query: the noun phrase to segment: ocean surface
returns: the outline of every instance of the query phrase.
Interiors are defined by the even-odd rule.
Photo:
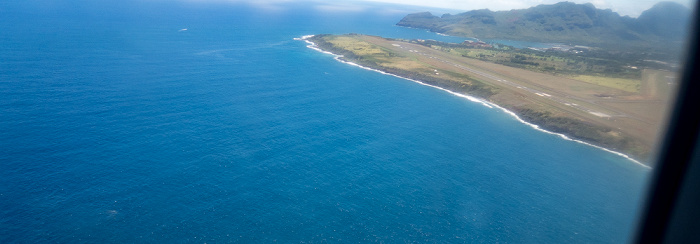
[[[393,25],[416,8],[390,5],[302,3],[296,2],[246,4],[210,1],[34,1],[0,2],[0,243],[207,243],[234,242],[257,243],[280,242],[497,243],[624,243],[633,231],[650,170],[618,155],[533,129],[505,112],[417,83],[342,63],[294,38],[319,33],[361,33],[397,38],[419,38],[458,42],[464,40]]]

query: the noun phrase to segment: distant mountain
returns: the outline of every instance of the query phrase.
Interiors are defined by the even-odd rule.
[[[681,40],[686,37],[686,33],[691,16],[691,11],[684,6],[673,2],[662,2],[657,4],[650,9],[642,13],[636,20],[636,30],[643,34],[651,34],[663,38],[665,37],[669,40]]]
[[[673,2],[665,2],[659,3],[643,13],[637,18],[622,16],[608,9],[604,10],[595,8],[592,4],[577,4],[569,2],[562,2],[552,5],[540,5],[526,9],[494,12],[487,9],[471,11],[454,15],[446,14],[440,17],[435,16],[428,12],[409,14],[396,25],[409,27],[426,29],[435,32],[458,36],[473,37],[483,39],[507,39],[527,41],[568,43],[572,44],[616,48],[626,47],[640,49],[673,48],[674,44],[679,44],[684,40],[690,19],[691,11],[684,6]]]

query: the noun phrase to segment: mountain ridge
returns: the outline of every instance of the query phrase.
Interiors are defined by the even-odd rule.
[[[474,10],[454,15],[446,14],[438,17],[429,12],[414,13],[406,16],[396,25],[415,28],[427,29],[433,32],[457,36],[472,37],[482,39],[509,39],[514,40],[571,44],[632,51],[645,51],[678,54],[682,47],[690,20],[690,9],[677,3],[671,2],[662,2],[645,11],[637,18],[626,16],[621,16],[609,9],[598,9],[590,3],[580,4],[569,2],[561,2],[556,4],[546,5],[540,5],[526,9],[520,9],[505,11],[493,11],[486,9]]]

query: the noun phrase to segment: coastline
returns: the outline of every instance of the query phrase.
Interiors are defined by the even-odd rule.
[[[306,47],[322,53],[332,55],[337,61],[364,69],[369,70],[383,74],[388,75],[407,80],[426,86],[438,89],[449,93],[452,95],[467,99],[468,101],[479,103],[489,108],[497,108],[513,117],[520,122],[529,126],[536,130],[546,133],[559,136],[563,139],[579,143],[599,149],[622,157],[646,169],[652,169],[652,167],[637,160],[626,154],[587,142],[572,138],[564,134],[550,131],[543,129],[538,125],[533,123],[528,122],[523,119],[514,112],[494,103],[475,97],[430,84],[414,79],[404,77],[373,68],[367,67],[342,59],[344,55],[340,55],[320,49],[316,44],[308,39],[313,37],[316,35],[306,35],[299,38],[294,38],[294,40],[298,40],[306,42],[308,44]]]

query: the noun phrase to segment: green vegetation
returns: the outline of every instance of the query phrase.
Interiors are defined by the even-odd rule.
[[[354,62],[366,67],[372,68],[403,77],[418,80],[427,84],[444,88],[452,91],[475,95],[483,98],[487,98],[497,93],[498,88],[491,86],[485,84],[477,78],[466,75],[439,69],[439,72],[446,75],[440,76],[434,74],[438,68],[424,63],[419,62],[409,57],[403,56],[367,42],[354,38],[355,34],[351,34],[342,36],[330,35],[316,35],[310,39],[320,48],[342,56],[343,60]]]
[[[612,56],[608,53],[594,50],[558,51],[549,50],[543,51],[528,49],[518,49],[506,46],[497,48],[491,47],[475,47],[463,44],[446,43],[432,40],[411,40],[410,42],[430,47],[434,49],[466,57],[529,70],[563,76],[581,81],[629,92],[640,92],[641,67],[646,67],[640,61],[638,56],[631,55],[623,56]]]
[[[657,87],[667,83],[668,71],[648,72],[629,65],[632,60],[608,58],[609,53],[592,51],[585,53],[576,53],[557,51],[543,51],[505,47],[494,48],[480,43],[470,45],[440,42],[429,40],[399,40],[355,34],[341,35],[317,35],[308,39],[321,49],[340,55],[339,59],[464,94],[475,96],[498,104],[516,113],[524,120],[538,125],[545,130],[565,134],[569,137],[625,153],[644,161],[650,155],[653,138],[644,136],[655,135],[654,121],[642,125],[638,122],[644,118],[630,116],[644,111],[645,105],[658,106],[658,94],[662,91]],[[500,77],[508,76],[508,82],[481,73],[491,73]],[[638,135],[638,131],[651,132],[642,136]],[[606,102],[613,102],[615,107],[607,107]],[[571,79],[590,83],[584,85]]]
[[[524,120],[537,125],[546,130],[567,135],[571,138],[595,144],[612,150],[625,152],[638,157],[645,158],[649,156],[649,151],[645,147],[629,137],[625,137],[609,128],[592,124],[579,119],[568,117],[552,115],[552,112],[520,107],[509,107],[509,109],[515,112]]]
[[[617,78],[596,76],[586,75],[577,75],[570,78],[574,79],[594,84],[603,86],[617,89],[629,92],[636,93],[640,92],[641,81],[638,79],[631,79]]]
[[[539,72],[544,72],[559,75],[565,75],[572,76],[583,75],[627,79],[641,79],[641,72],[639,68],[645,66],[641,62],[640,57],[631,55],[623,56],[615,56],[602,51],[590,50],[574,50],[580,53],[575,53],[573,49],[567,52],[550,50],[546,51],[541,51],[529,49],[518,49],[506,46],[497,48],[492,47],[488,48],[479,48],[461,44],[447,43],[431,40],[411,40],[412,43],[424,45],[439,50],[481,60],[534,71]]]
[[[691,10],[678,3],[660,3],[643,13],[637,19],[620,15],[610,10],[597,9],[591,4],[575,4],[568,1],[549,5],[540,5],[526,9],[506,11],[475,10],[454,15],[446,14],[439,17],[427,12],[411,14],[404,17],[397,25],[409,27],[426,29],[434,32],[452,35],[484,39],[503,39],[590,46],[612,50],[619,53],[640,55],[645,57],[638,60],[650,59],[666,61],[675,60],[681,55],[682,44],[687,35],[687,28],[690,24]]]

